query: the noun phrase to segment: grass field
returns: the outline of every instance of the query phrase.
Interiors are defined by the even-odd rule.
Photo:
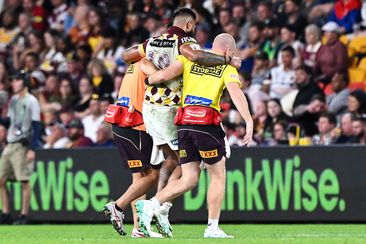
[[[0,226],[0,243],[23,243],[27,244],[34,243],[130,243],[167,243],[169,242],[189,244],[196,243],[248,243],[349,243],[366,243],[366,225],[347,225],[343,224],[335,225],[324,224],[312,225],[298,224],[284,225],[280,224],[274,225],[254,224],[239,224],[235,225],[221,225],[226,232],[235,236],[235,239],[223,239],[210,240],[202,238],[205,225],[174,225],[174,239],[133,239],[129,237],[122,237],[117,234],[110,225],[40,225],[18,226]],[[130,224],[126,229],[130,232],[131,228]]]

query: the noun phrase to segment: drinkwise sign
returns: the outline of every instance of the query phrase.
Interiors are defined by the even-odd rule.
[[[284,147],[232,149],[232,156],[227,162],[227,171],[226,192],[222,207],[221,222],[366,222],[366,147],[343,146],[341,147]],[[84,150],[40,150],[37,154],[36,167],[31,179],[32,193],[30,206],[31,210],[31,219],[37,222],[101,222],[106,220],[101,211],[105,203],[119,197],[128,187],[131,181],[130,173],[123,167],[117,149],[86,149]],[[210,176],[203,170],[197,187],[176,200],[170,214],[171,222],[205,222],[207,218],[207,206],[206,199]],[[13,210],[18,211],[21,207],[21,187],[19,183],[8,183]],[[129,208],[126,216],[128,221],[132,220]]]

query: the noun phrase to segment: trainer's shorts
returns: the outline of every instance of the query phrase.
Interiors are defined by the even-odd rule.
[[[176,115],[178,107],[176,106],[157,106],[150,104],[143,104],[143,117],[145,125],[147,132],[153,139],[154,145],[160,146],[158,145],[168,144],[172,150],[178,150],[178,139],[177,128],[174,124],[174,119]]]
[[[34,162],[27,162],[26,156],[28,149],[22,143],[18,142],[16,143],[11,143],[6,146],[2,154],[0,166],[0,178],[5,177],[8,179],[14,179],[18,181],[28,181],[33,173],[34,167]]]
[[[150,160],[152,149],[153,142],[150,136],[146,132],[117,126],[113,124],[113,136],[124,165],[125,167],[130,169],[132,173],[140,172],[147,169],[151,167],[157,169],[161,167],[161,165],[151,165]]]
[[[208,126],[198,125],[184,125],[178,126],[179,148],[180,164],[184,164],[190,162],[196,161],[200,162],[202,161],[208,164],[214,164],[220,161],[224,157],[228,158],[230,149],[228,148],[227,143],[225,137],[225,133],[221,127],[212,125]]]

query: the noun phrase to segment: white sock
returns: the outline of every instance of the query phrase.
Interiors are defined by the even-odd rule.
[[[152,202],[153,207],[154,211],[155,209],[159,209],[160,208],[160,204],[157,198],[155,197],[154,197],[149,200]]]
[[[219,219],[208,219],[208,228],[213,229],[217,229],[218,227]]]
[[[165,202],[161,205],[163,206],[160,206],[160,213],[164,214],[168,214],[171,207],[172,207],[172,203],[170,202]]]

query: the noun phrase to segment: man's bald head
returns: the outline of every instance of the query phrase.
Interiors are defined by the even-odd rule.
[[[230,35],[226,33],[222,33],[222,34],[217,35],[214,40],[212,50],[220,54],[224,54],[225,53],[227,49],[231,49],[233,52],[236,48],[236,43],[233,37]]]

